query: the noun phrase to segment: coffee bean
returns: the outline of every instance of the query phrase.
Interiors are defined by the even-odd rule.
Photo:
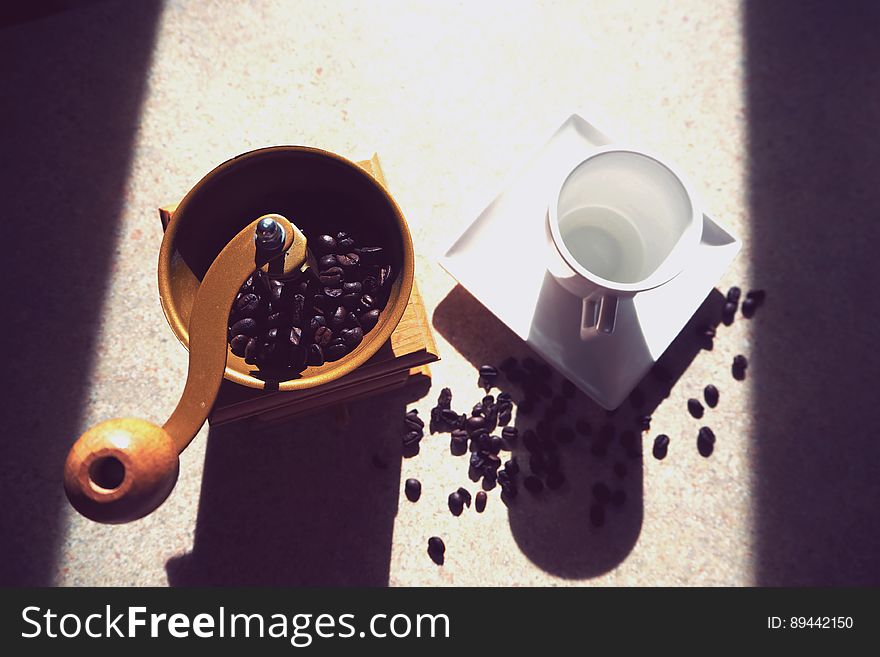
[[[452,397],[452,393],[450,388],[444,387],[441,391],[438,400],[438,407],[445,409],[449,409],[451,405]]]
[[[337,287],[342,283],[343,275],[343,269],[337,266],[333,266],[325,270],[320,273],[318,278],[321,284],[325,286]]]
[[[722,322],[728,326],[732,324],[734,320],[737,309],[737,304],[728,302],[723,305],[722,311]]]
[[[266,321],[266,325],[269,327],[282,328],[289,324],[289,319],[281,312],[275,312],[268,315]]]
[[[743,316],[747,318],[752,318],[754,315],[759,304],[758,304],[756,300],[751,298],[746,298],[743,302],[741,307]]]
[[[563,379],[561,386],[561,390],[563,395],[567,398],[573,398],[576,393],[576,388],[572,382],[567,379]]]
[[[473,434],[479,430],[484,429],[486,425],[486,419],[480,416],[471,416],[466,421],[466,427],[469,433]]]
[[[654,441],[652,453],[656,459],[661,460],[666,457],[670,440],[666,434],[659,434]]]
[[[362,287],[363,291],[369,294],[373,294],[379,289],[379,285],[377,279],[372,276],[366,276],[362,282]]]
[[[504,443],[501,437],[497,436],[491,436],[489,442],[489,451],[494,454],[498,454],[504,446]]]
[[[336,249],[336,241],[331,235],[319,235],[316,240],[315,240],[308,245],[319,255],[323,255],[331,253]]]
[[[254,336],[258,332],[259,326],[256,320],[251,318],[246,318],[239,320],[232,325],[230,329],[230,335],[235,336],[241,335]]]
[[[479,385],[488,391],[494,384],[498,376],[498,372],[496,368],[490,365],[484,365],[479,368]]]
[[[549,473],[546,479],[546,483],[547,487],[551,490],[556,490],[560,488],[564,483],[565,479],[561,472],[554,470]]]
[[[421,493],[421,484],[418,479],[408,478],[405,482],[405,494],[408,500],[415,503],[420,497]]]
[[[641,430],[646,431],[650,429],[651,419],[652,421],[652,415],[642,415],[638,420],[638,426]]]
[[[301,346],[303,340],[302,336],[303,332],[301,328],[295,326],[290,329],[289,336],[289,341],[292,345],[297,346]]]
[[[348,315],[348,310],[343,306],[338,306],[330,318],[330,326],[334,328],[341,328],[345,323],[347,319]]]
[[[380,287],[384,287],[392,282],[392,276],[393,270],[390,265],[381,266],[378,278],[378,282]]]
[[[709,428],[704,426],[699,429],[697,440],[697,445],[699,453],[704,457],[709,457],[714,450],[715,438],[714,432]]]
[[[444,543],[441,538],[435,536],[428,539],[428,553],[432,560],[438,565],[443,565],[445,558],[445,552],[446,548]]]
[[[358,312],[365,312],[373,309],[377,301],[369,294],[362,294],[358,299],[358,304],[357,306]]]
[[[457,491],[450,494],[448,498],[448,504],[449,508],[453,515],[458,516],[462,513],[464,506],[464,501],[461,495]]]
[[[756,290],[751,290],[746,294],[747,299],[752,299],[759,305],[763,304],[766,297],[766,292],[761,289]]]
[[[727,291],[726,298],[727,302],[736,303],[740,300],[741,294],[741,288],[734,286]]]
[[[250,317],[259,309],[260,299],[256,294],[249,293],[243,295],[236,301],[235,306],[236,312],[241,316]]]
[[[693,398],[688,398],[687,405],[688,411],[694,418],[699,419],[703,417],[704,413],[704,407],[697,399]]]
[[[255,364],[259,348],[259,341],[255,338],[250,338],[245,348],[244,358],[247,364]]]
[[[487,502],[487,496],[486,492],[481,490],[476,494],[475,503],[475,508],[478,513],[481,513],[485,510]]]
[[[379,265],[384,258],[384,251],[382,247],[376,246],[366,246],[355,249],[355,252],[358,253],[362,263],[375,265]]]
[[[533,494],[539,494],[543,491],[544,485],[538,477],[534,476],[527,476],[524,481],[523,484],[528,491]]]
[[[360,321],[362,329],[366,332],[370,330],[377,324],[379,317],[379,311],[375,309],[369,311],[365,313],[360,317]]]
[[[334,342],[329,345],[325,350],[325,359],[331,361],[339,360],[341,358],[345,356],[348,351],[347,347],[343,344]]]
[[[363,331],[358,327],[355,328],[343,329],[340,334],[344,341],[346,346],[350,350],[354,349],[363,341]]]
[[[343,293],[341,288],[335,287],[325,287],[323,290],[323,294],[326,298],[331,299],[337,299],[341,298]]]
[[[612,505],[619,507],[625,503],[627,497],[625,491],[621,489],[617,489],[619,490],[614,491],[611,497],[611,501]]]
[[[497,421],[499,425],[503,426],[508,425],[512,418],[511,411],[509,406],[505,406],[498,414]]]
[[[510,474],[508,475],[514,476],[518,474],[520,470],[518,463],[517,457],[510,457],[512,458],[505,462],[504,467],[505,471]]]
[[[324,358],[323,351],[320,345],[312,342],[307,349],[307,363],[311,366],[320,366],[324,364]]]
[[[345,254],[336,256],[336,260],[341,267],[345,270],[357,266],[359,262],[359,256],[355,253],[349,253]]]
[[[605,510],[602,505],[595,503],[590,506],[590,520],[592,525],[597,528],[602,527],[605,523]]]
[[[463,501],[464,505],[470,508],[472,499],[470,492],[466,488],[460,487],[457,492]]]
[[[515,442],[518,436],[518,431],[516,427],[510,426],[505,426],[502,431],[502,438],[509,443]]]
[[[244,357],[246,348],[250,338],[245,335],[235,335],[230,342],[230,348],[233,354],[239,357]]]
[[[339,264],[336,256],[332,254],[328,254],[323,256],[319,260],[319,264],[320,270],[326,270],[338,266]]]
[[[704,389],[704,399],[710,408],[715,408],[719,401],[719,392],[716,386],[709,384]]]
[[[314,341],[323,348],[327,348],[334,338],[334,334],[333,330],[325,326],[319,326],[316,330],[314,336]]]
[[[748,362],[744,355],[738,355],[734,357],[732,364],[732,374],[735,379],[740,381],[745,379]]]
[[[613,468],[615,475],[619,478],[624,478],[627,474],[628,471],[626,465],[619,461],[614,464]]]

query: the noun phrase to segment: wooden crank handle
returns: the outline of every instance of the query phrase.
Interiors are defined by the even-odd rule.
[[[143,517],[159,506],[173,489],[179,470],[179,455],[189,444],[206,420],[216,398],[225,370],[227,354],[227,321],[232,304],[242,283],[258,268],[280,278],[301,270],[307,259],[306,238],[296,227],[281,215],[270,214],[253,221],[232,239],[217,256],[202,280],[193,303],[189,328],[189,361],[187,379],[179,404],[162,427],[138,418],[121,418],[104,421],[88,429],[72,446],[64,466],[64,488],[70,503],[83,515],[93,520],[106,523],[123,523]]]

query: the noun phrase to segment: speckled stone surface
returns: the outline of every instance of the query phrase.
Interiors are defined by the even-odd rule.
[[[6,248],[15,248],[3,268],[34,301],[14,308],[11,319],[19,344],[8,364],[25,375],[6,391],[2,583],[77,585],[254,584],[293,585],[725,585],[878,582],[876,443],[859,436],[842,453],[819,445],[863,425],[864,409],[835,420],[835,393],[877,371],[876,350],[862,351],[868,328],[850,332],[839,361],[826,359],[815,317],[798,306],[824,256],[811,236],[822,220],[810,195],[824,186],[802,147],[812,128],[829,128],[813,106],[791,101],[779,115],[774,90],[789,83],[797,99],[799,60],[785,59],[784,40],[765,27],[745,35],[746,9],[737,2],[627,2],[444,3],[439,2],[232,2],[102,3],[2,29],[3,81],[21,95],[3,109]],[[769,300],[755,318],[720,327],[713,351],[698,352],[654,413],[642,459],[628,460],[618,451],[597,460],[583,438],[562,449],[567,486],[534,500],[525,490],[508,510],[493,489],[485,512],[451,516],[445,497],[461,485],[478,490],[467,478],[466,457],[452,457],[446,435],[426,436],[416,457],[400,457],[401,418],[406,407],[427,417],[441,387],[449,386],[462,413],[479,400],[475,365],[527,353],[518,341],[435,264],[437,255],[573,111],[599,123],[608,133],[667,155],[689,173],[711,212],[744,239],[744,249],[719,285],[766,286]],[[67,448],[88,425],[125,414],[162,423],[179,398],[186,372],[186,353],[167,327],[157,296],[156,263],[162,234],[155,207],[176,200],[217,163],[252,148],[285,143],[314,145],[358,159],[379,152],[390,189],[409,220],[418,254],[417,275],[441,354],[431,390],[406,390],[281,426],[256,430],[246,424],[202,431],[181,459],[180,480],[167,502],[151,516],[126,526],[99,526],[74,514],[63,497],[60,472]],[[847,283],[876,271],[859,240],[823,233],[824,245],[841,250],[840,266],[815,286],[840,304],[844,327],[875,324],[877,303],[861,308],[861,322],[852,320]],[[863,72],[838,98],[866,97],[858,113],[836,104],[850,125],[877,126],[877,73]],[[589,524],[590,488],[600,479],[627,491],[627,501],[599,531]],[[626,426],[637,411],[626,405],[613,419],[580,394],[568,416]],[[36,214],[58,222],[47,251],[11,227]],[[878,232],[859,219],[879,207],[867,181],[840,230]],[[686,414],[686,401],[710,382],[720,387],[721,403],[699,422]],[[812,7],[787,33],[809,62],[826,61],[800,45],[822,10]],[[711,458],[696,452],[696,431],[709,423],[719,438]],[[773,216],[791,206],[808,222],[783,234]],[[426,555],[427,538],[444,537],[447,562],[439,568]],[[729,364],[737,352],[752,358],[746,382],[733,381]],[[651,458],[651,441],[660,431],[672,437],[666,460]],[[420,478],[424,493],[414,505],[401,494],[406,477]],[[846,68],[850,52],[814,69],[829,79]],[[851,57],[869,60],[875,46],[859,40]],[[770,134],[749,125],[749,97]],[[878,165],[876,141],[852,139]],[[806,86],[818,103],[825,87],[806,74]],[[626,462],[628,474],[619,481],[611,471],[614,461]],[[826,377],[824,385],[810,380],[810,359]],[[770,25],[788,25],[781,10],[767,18]],[[758,152],[761,178],[748,168]]]

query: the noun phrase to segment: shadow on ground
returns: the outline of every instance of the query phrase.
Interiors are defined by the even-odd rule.
[[[668,395],[683,372],[707,344],[703,336],[704,328],[718,325],[722,300],[720,293],[713,291],[657,364],[619,409],[608,413],[579,390],[566,401],[562,414],[546,413],[553,398],[564,397],[561,377],[553,372],[548,380],[549,394],[528,414],[517,411],[514,422],[520,437],[509,452],[502,452],[502,458],[516,457],[521,469],[519,495],[507,505],[511,531],[522,552],[541,569],[561,577],[579,579],[594,577],[613,569],[627,557],[638,539],[643,517],[643,453],[640,419],[650,415]],[[476,368],[485,363],[499,364],[512,355],[521,363],[528,357],[540,361],[527,345],[459,285],[438,305],[433,317],[434,326]],[[565,483],[557,490],[546,489],[535,496],[524,489],[521,480],[532,472],[531,455],[521,439],[529,428],[548,433],[558,452]],[[598,528],[591,522],[591,508],[596,502],[592,488],[601,481],[613,492],[622,491],[626,500],[620,505],[603,505],[604,523]],[[508,391],[516,402],[523,398],[523,386],[502,376],[493,394]],[[579,421],[589,425],[589,431],[578,433],[572,442],[559,442],[554,438],[561,427],[575,429]],[[650,453],[650,443],[643,447]]]
[[[880,240],[880,59],[880,5],[872,2],[766,2],[754,0],[745,3],[745,23],[752,229],[751,241],[752,277],[756,285],[767,289],[767,302],[754,319],[754,343],[749,374],[752,379],[756,476],[756,582],[761,585],[863,585],[880,583],[880,479],[880,445],[875,428],[876,386],[880,355],[875,344],[880,307],[875,287],[880,279],[876,250]]]
[[[425,386],[417,384],[349,405],[347,415],[341,406],[307,417],[263,429],[245,421],[210,429],[208,440],[193,551],[166,563],[169,583],[175,586],[388,586],[392,535],[399,499],[402,422],[407,404],[426,394]]]
[[[0,458],[7,466],[0,482],[2,539],[0,585],[51,585],[64,499],[60,477],[66,452],[80,431],[81,411],[86,402],[95,340],[125,187],[161,2],[83,4],[83,9],[64,10],[80,3],[52,3],[51,16],[40,18],[50,10],[3,12],[0,34],[0,73],[6,92],[0,107],[3,153],[0,163],[4,205],[0,234],[5,250],[0,266],[7,293],[4,316],[9,361],[17,375],[8,379],[4,395],[5,438],[0,445]]]

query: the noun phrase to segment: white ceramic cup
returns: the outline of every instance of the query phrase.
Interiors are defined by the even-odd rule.
[[[564,288],[583,299],[580,334],[582,339],[614,332],[619,299],[665,284],[683,270],[700,242],[702,233],[702,213],[686,180],[673,166],[641,150],[619,145],[609,145],[596,150],[572,168],[554,191],[547,214],[550,254],[549,271]]]

